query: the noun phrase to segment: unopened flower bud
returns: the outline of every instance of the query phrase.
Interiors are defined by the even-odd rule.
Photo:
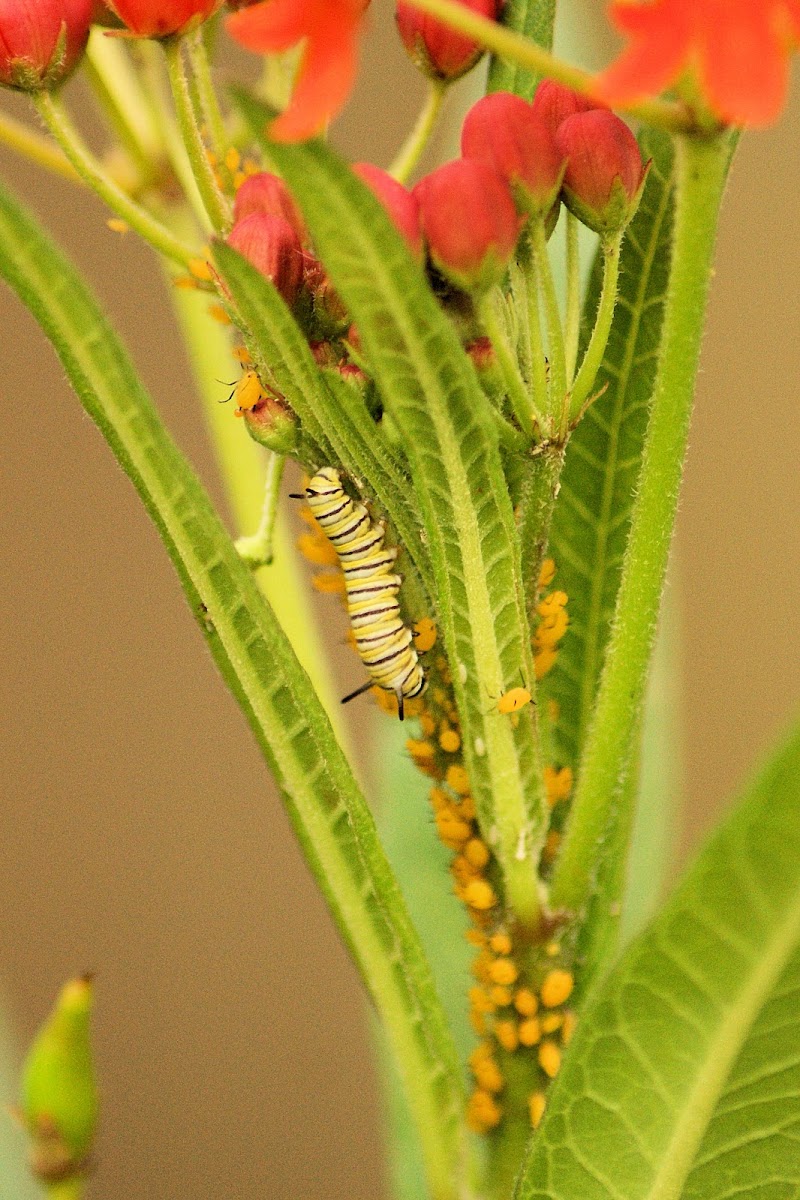
[[[107,0],[108,5],[118,16],[129,31],[139,37],[160,39],[195,28],[209,18],[220,6],[222,0]]]
[[[259,172],[247,177],[237,190],[234,198],[233,215],[235,224],[254,213],[260,213],[278,216],[287,221],[297,234],[301,242],[307,240],[307,232],[300,212],[283,180],[269,172]]]
[[[471,69],[483,55],[483,48],[473,40],[444,25],[433,17],[423,13],[411,5],[398,0],[396,12],[396,19],[401,38],[408,53],[417,67],[430,77],[448,81],[455,80]],[[480,15],[496,21],[502,0],[458,0],[464,7]]]
[[[415,189],[420,205],[421,223],[432,264],[449,282],[467,292],[485,291],[503,278],[516,246],[520,230],[520,222],[508,184],[491,166],[478,160],[459,159],[440,168],[421,180]]]
[[[74,1178],[84,1172],[92,1145],[97,1119],[97,1097],[90,1041],[90,1015],[92,1004],[92,984],[90,978],[79,978],[65,985],[49,1018],[37,1035],[24,1065],[22,1087],[22,1114],[32,1138],[31,1165],[36,1175],[45,1183]]]
[[[256,212],[235,223],[226,241],[272,282],[290,307],[297,298],[303,275],[303,254],[298,235],[286,219],[276,215]]]
[[[594,110],[569,116],[560,126],[556,138],[558,146],[568,159],[563,186],[563,193],[566,204],[579,219],[590,228],[601,234],[621,232],[631,220],[638,207],[649,165],[644,165],[636,139],[627,125],[609,110]]]
[[[28,0],[27,4],[16,0],[0,0],[0,84],[22,90],[31,91],[50,88],[58,84],[73,70],[83,53],[88,38],[92,14],[92,0]]]
[[[418,202],[416,197],[405,187],[385,171],[370,163],[356,163],[352,169],[367,185],[384,206],[396,227],[402,235],[416,259],[421,261],[423,257],[423,247]]]
[[[299,445],[299,431],[296,417],[285,401],[275,394],[264,391],[256,404],[245,410],[241,410],[245,426],[251,437],[261,445],[281,455],[292,455],[296,453]]]
[[[483,161],[493,167],[510,185],[519,210],[529,215],[538,216],[546,214],[553,208],[559,193],[566,163],[546,123],[534,113],[532,106],[520,97],[506,92],[495,92],[485,96],[470,109],[463,126],[461,144],[463,157]]]
[[[553,80],[544,80],[537,87],[532,100],[532,108],[536,115],[547,124],[554,139],[559,126],[571,115],[606,107]]]

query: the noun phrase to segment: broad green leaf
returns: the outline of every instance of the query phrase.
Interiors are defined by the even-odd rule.
[[[796,951],[767,1005],[762,1010],[738,1058],[697,1155],[683,1194],[684,1200],[795,1200],[800,1196],[800,1008],[800,951]]]
[[[622,252],[619,299],[606,353],[596,386],[608,388],[590,408],[569,442],[561,489],[555,509],[549,550],[557,565],[556,586],[568,593],[570,626],[556,665],[543,690],[558,702],[560,713],[556,733],[560,760],[577,769],[597,689],[620,578],[656,369],[668,275],[672,214],[672,155],[669,137],[648,132],[643,139],[645,154],[654,158],[641,206],[627,233]],[[584,314],[584,343],[591,327],[600,292],[601,264],[597,261],[590,282]]]
[[[524,34],[546,49],[552,49],[556,0],[507,0],[501,15],[502,23],[517,32]],[[518,65],[493,56],[490,62],[487,91],[509,91],[530,100],[539,79],[530,71]]]
[[[432,562],[439,622],[450,661],[463,730],[466,761],[479,818],[503,869],[509,897],[523,919],[531,917],[538,903],[530,853],[543,836],[544,820],[532,705],[522,712],[517,726],[496,711],[496,697],[532,676],[530,644],[514,517],[486,399],[458,337],[382,206],[346,165],[321,143],[293,146],[269,144],[268,153],[286,179],[302,209],[320,255],[354,319],[385,404],[402,435],[410,463],[414,496]],[[254,132],[262,131],[269,112],[244,94],[239,103]]]
[[[744,1086],[797,1061],[797,1039],[784,1036],[789,1016],[796,972],[786,976],[800,946],[800,730],[787,741],[720,829],[713,835],[660,914],[631,946],[589,1001],[552,1092],[544,1121],[533,1141],[514,1194],[520,1200],[678,1200],[721,1096],[740,1073]],[[797,1085],[788,1088],[783,1119],[797,1127]]]
[[[75,390],[139,492],[164,541],[213,655],[249,720],[280,787],[304,851],[387,1030],[423,1142],[432,1190],[437,1198],[455,1194],[459,1151],[462,1090],[457,1058],[424,954],[376,834],[374,822],[315,692],[247,567],[240,561],[203,488],[165,430],[118,339],[80,278],[29,216],[5,193],[0,192],[0,272],[30,309],[54,345]]]
[[[213,254],[274,382],[320,446],[330,446],[329,461],[338,460],[350,473],[369,482],[370,490],[392,517],[395,528],[429,592],[431,587],[429,557],[420,537],[419,524],[415,516],[408,479],[354,389],[342,381],[339,387],[318,369],[305,338],[275,287],[229,246],[219,242]]]

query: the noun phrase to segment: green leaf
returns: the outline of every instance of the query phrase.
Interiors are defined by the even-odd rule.
[[[507,0],[501,18],[503,24],[516,32],[524,34],[549,51],[552,47],[556,5],[556,0]],[[530,100],[538,82],[538,77],[529,70],[515,63],[510,63],[493,55],[490,61],[487,92],[504,91],[511,92]]]
[[[354,477],[368,480],[372,492],[392,518],[398,534],[430,594],[431,578],[429,558],[421,538],[408,480],[354,388],[342,381],[339,387],[319,371],[306,340],[276,288],[232,248],[220,242],[214,247],[214,256],[268,370],[309,433],[323,448],[330,447],[328,461],[338,460]]]
[[[422,1138],[433,1196],[442,1199],[455,1196],[461,1136],[462,1084],[456,1055],[424,954],[376,834],[374,823],[319,700],[248,568],[242,563],[196,476],[167,434],[118,339],[81,279],[29,216],[6,193],[0,192],[0,272],[30,309],[54,345],[75,390],[136,487],[159,530],[216,661],[249,720],[277,780],[302,847],[387,1030]]]
[[[557,565],[556,586],[568,593],[569,630],[563,641],[557,665],[542,689],[559,703],[560,714],[556,732],[560,760],[577,769],[597,690],[620,578],[656,370],[668,276],[672,213],[673,172],[671,142],[667,136],[648,131],[643,140],[644,153],[654,158],[642,203],[625,239],[622,251],[619,298],[606,354],[596,385],[608,389],[590,408],[569,441],[560,494],[555,509],[549,550]],[[600,295],[602,264],[598,255],[587,294],[583,331],[585,345]]]
[[[587,1004],[514,1193],[519,1200],[679,1200],[707,1129],[713,1145],[722,1146],[719,1123],[711,1121],[724,1090],[736,1096],[737,1080],[757,1090],[763,1072],[764,1095],[769,1096],[770,1076],[783,1066],[794,1067],[794,1085],[787,1088],[782,1120],[797,1129],[797,1040],[786,1035],[796,979],[795,965],[800,936],[800,731],[796,731],[753,785],[743,801],[710,840],[658,917],[633,944]]]
[[[319,253],[355,321],[383,399],[402,436],[409,459],[414,494],[432,562],[439,622],[451,665],[472,792],[482,828],[500,862],[510,901],[522,920],[534,920],[539,904],[530,852],[543,838],[545,820],[533,705],[522,712],[517,726],[496,711],[496,697],[532,676],[531,650],[514,517],[487,401],[457,335],[382,206],[346,165],[321,143],[287,146],[269,143],[268,152],[300,204]],[[240,105],[255,134],[263,131],[269,112],[247,95],[239,95]]]

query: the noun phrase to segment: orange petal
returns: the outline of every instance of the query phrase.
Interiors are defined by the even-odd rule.
[[[337,114],[347,99],[355,81],[357,66],[357,23],[340,23],[335,26],[328,21],[325,29],[309,39],[302,61],[297,83],[289,106],[270,128],[270,136],[276,140],[285,142],[303,140],[320,132],[331,118]]]
[[[725,120],[735,125],[764,126],[776,121],[784,106],[788,90],[789,44],[780,34],[776,11],[778,6],[773,6],[773,13],[753,9],[748,2],[747,8],[739,11],[735,20],[719,21],[714,28],[706,27],[701,54],[700,74],[702,89],[712,109]]]
[[[233,38],[246,48],[256,52],[265,53],[285,51],[308,35],[315,4],[304,3],[300,0],[263,0],[263,2],[241,10],[228,17],[226,27]]]

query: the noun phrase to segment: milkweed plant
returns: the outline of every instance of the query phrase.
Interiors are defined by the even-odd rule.
[[[606,70],[592,75],[551,53],[556,0],[408,0],[395,4],[398,34],[429,87],[423,111],[389,167],[343,161],[324,138],[353,86],[370,0],[228,0],[132,0],[0,0],[0,80],[28,94],[39,121],[0,116],[2,141],[75,187],[72,204],[92,190],[106,203],[110,228],[140,237],[158,254],[210,407],[228,494],[263,494],[261,524],[230,533],[163,421],[93,292],[5,183],[0,187],[0,274],[42,327],[81,401],[155,522],[206,644],[258,740],[305,854],[373,1005],[383,1040],[398,1195],[444,1200],[796,1200],[800,1193],[800,733],[784,740],[648,924],[624,920],[631,905],[655,907],[660,879],[640,877],[632,900],[628,862],[642,828],[644,708],[684,461],[720,205],[740,132],[778,119],[800,30],[799,0],[655,0],[611,6],[624,48]],[[380,831],[340,735],[340,707],[320,683],[302,621],[286,632],[268,598],[279,514],[289,512],[323,604],[348,610],[356,706],[377,705],[392,742],[390,822],[404,825],[409,757],[428,789],[431,818],[402,843]],[[68,982],[27,1058],[18,1111],[30,1134],[32,1168],[48,1195],[74,1200],[90,1192],[96,1097],[88,1026],[92,981]],[[487,56],[487,90],[463,117],[460,157],[421,177],[418,167],[449,87]],[[61,85],[82,72],[110,131],[107,152],[94,154],[68,112]],[[212,64],[221,31],[264,58],[258,86],[217,89]],[[463,965],[455,995],[440,981],[459,946]],[[657,826],[670,813],[667,793],[643,821]],[[427,911],[414,902],[424,873]]]

